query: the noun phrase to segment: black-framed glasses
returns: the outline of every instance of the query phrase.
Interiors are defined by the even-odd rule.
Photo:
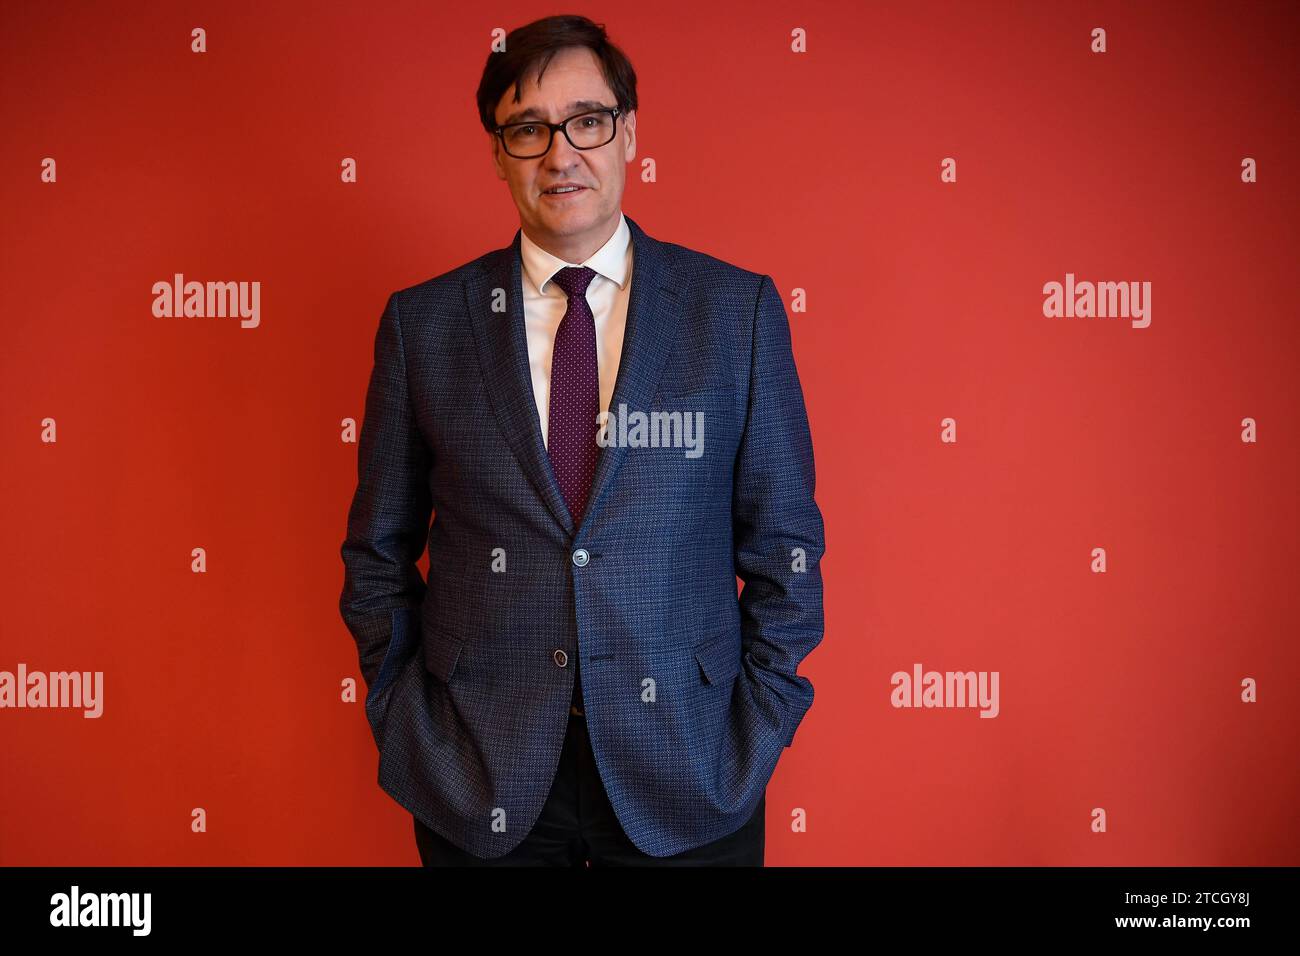
[[[576,114],[558,123],[548,123],[544,121],[527,121],[499,126],[493,131],[501,140],[508,155],[517,158],[538,158],[550,151],[555,131],[560,129],[574,149],[587,150],[605,146],[614,139],[617,117],[624,111],[616,107]]]

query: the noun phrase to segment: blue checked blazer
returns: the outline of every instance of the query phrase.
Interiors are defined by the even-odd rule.
[[[610,410],[702,413],[703,455],[688,458],[683,447],[602,447],[586,514],[576,528],[549,466],[531,384],[523,308],[519,231],[511,245],[390,296],[379,322],[358,450],[358,485],[347,517],[341,614],[356,644],[366,688],[365,712],[379,752],[378,782],[384,791],[427,826],[481,859],[501,856],[520,844],[535,823],[552,786],[568,723],[577,654],[586,720],[601,779],[622,828],[637,847],[651,856],[668,856],[729,835],[750,817],[814,697],[812,683],[796,669],[823,637],[823,519],[814,498],[814,458],[785,306],[771,278],[649,235],[627,216],[634,247],[624,347]],[[428,546],[427,583],[415,564]]]

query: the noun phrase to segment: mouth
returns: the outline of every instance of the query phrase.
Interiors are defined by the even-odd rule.
[[[576,184],[565,184],[542,191],[541,195],[546,198],[554,200],[564,200],[581,194],[588,191],[588,187],[584,187]]]

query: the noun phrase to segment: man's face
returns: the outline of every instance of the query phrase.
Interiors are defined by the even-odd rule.
[[[613,141],[599,148],[578,150],[558,130],[546,155],[523,160],[508,155],[497,135],[490,136],[496,173],[507,182],[520,215],[521,227],[535,243],[569,262],[581,262],[597,250],[616,228],[625,182],[625,165],[635,157],[635,113],[618,116]],[[618,104],[605,80],[595,54],[583,46],[559,50],[547,66],[541,85],[536,84],[535,71],[521,80],[519,103],[513,101],[513,85],[504,93],[494,112],[497,125],[532,119],[557,122],[592,108],[612,108]],[[583,186],[577,192],[548,196],[544,191],[566,181]]]

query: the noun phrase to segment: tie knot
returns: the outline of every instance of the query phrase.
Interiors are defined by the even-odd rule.
[[[587,288],[597,273],[592,268],[584,267],[565,267],[556,272],[552,277],[552,281],[562,289],[569,298],[580,297],[585,295]]]

